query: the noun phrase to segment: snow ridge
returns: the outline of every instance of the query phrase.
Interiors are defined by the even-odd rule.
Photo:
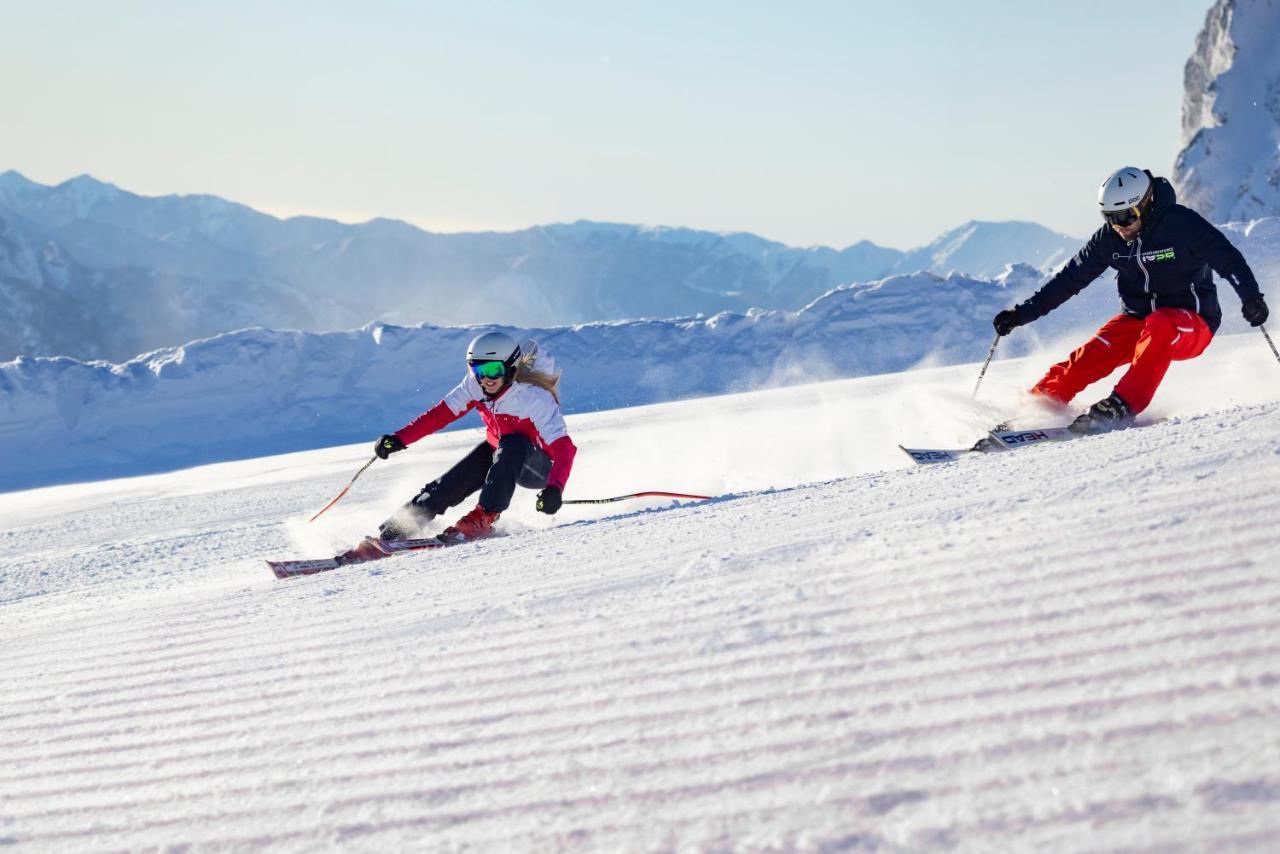
[[[834,290],[796,312],[754,310],[745,314],[722,312],[711,317],[606,323],[554,328],[396,326],[378,323],[351,332],[317,333],[248,329],[149,353],[122,364],[55,359],[23,359],[0,365],[0,393],[8,409],[0,425],[0,484],[6,489],[170,469],[183,465],[312,448],[372,438],[400,426],[440,398],[461,376],[466,343],[483,329],[499,328],[519,338],[531,334],[564,365],[563,401],[568,412],[591,411],[831,378],[898,371],[924,361],[944,365],[980,358],[989,340],[989,322],[994,313],[1025,295],[1039,278],[1037,271],[1020,265],[994,281],[922,273]],[[1011,355],[1035,341],[1030,335],[1006,348]]]

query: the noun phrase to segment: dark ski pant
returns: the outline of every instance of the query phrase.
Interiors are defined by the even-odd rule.
[[[425,486],[412,503],[437,515],[462,502],[476,491],[480,491],[479,503],[489,513],[501,513],[508,508],[517,485],[530,489],[540,489],[545,486],[551,467],[551,458],[524,435],[510,434],[501,438],[496,449],[484,441],[441,477]]]
[[[1114,317],[1098,330],[1095,336],[1071,354],[1068,359],[1053,366],[1031,391],[1065,404],[1087,386],[1127,364],[1129,369],[1115,386],[1115,391],[1136,414],[1147,408],[1172,362],[1192,359],[1200,355],[1211,342],[1213,335],[1204,319],[1187,309],[1157,309],[1144,319],[1122,314]]]

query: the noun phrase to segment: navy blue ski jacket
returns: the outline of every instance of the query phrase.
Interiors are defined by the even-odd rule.
[[[1080,252],[1034,294],[1015,308],[1022,323],[1029,323],[1052,311],[1091,283],[1109,267],[1117,270],[1117,283],[1124,314],[1141,318],[1160,308],[1189,309],[1199,314],[1215,334],[1221,322],[1221,310],[1211,270],[1231,284],[1242,302],[1261,293],[1256,279],[1240,251],[1215,227],[1196,212],[1176,203],[1176,193],[1168,180],[1151,176],[1155,184],[1152,210],[1135,239],[1127,243],[1107,224],[1094,233]]]

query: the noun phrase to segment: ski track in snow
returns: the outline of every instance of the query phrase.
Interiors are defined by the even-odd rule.
[[[926,430],[923,412],[959,407],[960,396],[920,405],[941,387],[971,387],[973,365],[571,419],[582,448],[572,486],[578,495],[664,487],[724,491],[715,501],[565,509],[554,521],[535,515],[523,490],[496,539],[279,583],[261,559],[329,550],[358,535],[477,439],[473,432],[436,437],[371,473],[315,527],[302,524],[368,456],[364,445],[1,497],[0,620],[0,845],[14,851],[181,850],[986,850],[1265,851],[1280,839],[1280,445],[1280,370],[1253,341],[1223,342],[1210,410],[1187,405],[1204,375],[1174,366],[1162,421],[1139,430],[916,468],[867,419],[884,407],[922,416],[891,436],[911,444],[949,444],[988,415],[982,406]],[[996,364],[987,392],[999,399],[1044,361]],[[798,421],[797,438],[769,447],[759,431]],[[1237,374],[1278,390],[1244,393]]]

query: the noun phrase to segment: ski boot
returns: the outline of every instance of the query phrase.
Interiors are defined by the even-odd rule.
[[[386,557],[388,553],[379,547],[370,538],[366,538],[363,542],[350,549],[338,557],[339,565],[345,565],[375,560]]]
[[[1004,450],[1004,447],[990,434],[1011,429],[1009,422],[1003,422],[990,429],[988,435],[978,440],[969,450],[972,452],[979,452],[986,453]]]
[[[501,514],[487,512],[481,505],[478,505],[462,517],[453,525],[448,527],[439,535],[439,539],[444,542],[454,543],[484,538],[492,534],[494,524]]]
[[[1096,403],[1086,412],[1077,417],[1068,427],[1071,432],[1080,435],[1102,433],[1129,427],[1133,424],[1134,416],[1131,409],[1125,401],[1113,392],[1109,397]]]
[[[419,536],[421,531],[429,522],[435,518],[436,514],[424,506],[411,501],[399,509],[390,517],[379,525],[379,538],[386,541],[406,540]]]

